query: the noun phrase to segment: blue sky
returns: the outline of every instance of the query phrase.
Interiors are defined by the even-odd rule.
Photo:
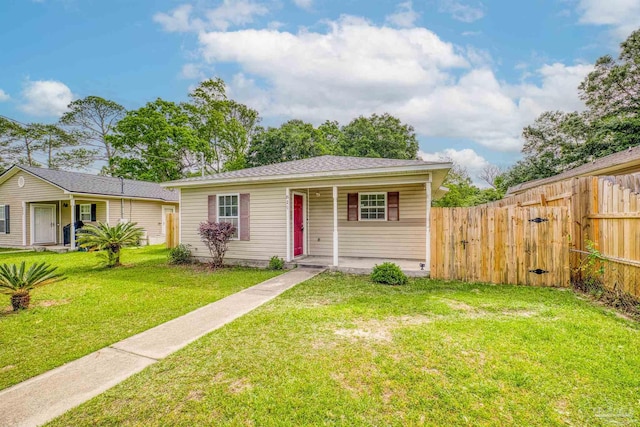
[[[132,110],[157,97],[175,101],[185,100],[189,90],[203,78],[220,75],[227,83],[230,96],[260,111],[264,125],[276,125],[289,118],[300,118],[318,124],[328,119],[346,123],[358,115],[389,112],[415,127],[425,159],[447,156],[464,165],[475,175],[487,162],[506,167],[519,158],[520,130],[540,113],[548,109],[573,110],[584,108],[575,89],[599,55],[617,54],[618,44],[640,25],[640,2],[636,0],[477,1],[473,0],[374,1],[270,0],[163,1],[87,0],[15,0],[0,3],[0,114],[25,122],[55,122],[70,100],[94,94],[114,100]]]

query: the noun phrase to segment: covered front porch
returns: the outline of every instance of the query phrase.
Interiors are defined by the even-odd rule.
[[[390,262],[398,265],[407,276],[414,277],[429,277],[429,269],[424,260],[418,259],[384,258],[354,257],[339,257],[337,266],[333,266],[333,258],[329,256],[304,256],[295,259],[293,263],[300,267],[323,267],[328,268],[333,271],[355,274],[370,274],[375,266],[386,262]]]
[[[35,248],[50,248],[54,250],[61,250],[66,247],[73,251],[76,247],[76,228],[83,224],[102,222],[108,222],[109,214],[109,201],[96,199],[70,197],[56,200],[49,200],[27,201],[23,202],[22,229],[23,246]]]
[[[292,187],[285,188],[286,208],[286,262],[303,266],[318,266],[329,267],[333,270],[367,274],[377,263],[392,262],[399,265],[408,275],[427,276],[430,262],[430,208],[432,195],[431,176],[418,177],[401,177],[372,179],[366,182],[346,182],[341,185]]]

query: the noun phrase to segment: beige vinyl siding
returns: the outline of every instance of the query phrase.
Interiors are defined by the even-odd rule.
[[[24,172],[19,172],[0,185],[0,204],[5,205],[10,205],[10,234],[0,233],[0,246],[22,246],[23,242],[23,226],[22,222],[23,214],[23,201],[34,201],[39,202],[56,200],[64,196],[64,192],[58,188],[42,180]],[[27,234],[26,239],[28,245],[30,241],[30,208],[27,203],[26,210]],[[24,178],[25,184],[21,189],[18,185],[18,180],[20,176]]]
[[[348,183],[349,187],[339,187],[339,256],[384,257],[422,259],[425,255],[426,239],[425,217],[426,197],[423,183],[403,184],[410,181],[427,182],[428,175],[414,176],[382,177],[364,179],[309,181],[305,182],[243,185],[199,188],[182,188],[181,242],[192,245],[195,255],[202,257],[209,256],[208,250],[200,241],[197,231],[200,222],[207,220],[209,194],[251,193],[250,214],[250,241],[231,241],[227,257],[231,259],[266,260],[275,255],[286,258],[286,237],[285,194],[286,188],[305,194],[308,204],[306,226],[308,255],[332,255],[333,211],[332,186]],[[347,222],[347,193],[352,192],[385,192],[400,191],[400,222],[376,221]]]
[[[426,240],[426,222],[425,218],[426,200],[424,184],[402,185],[375,187],[352,187],[338,188],[338,216],[339,256],[358,257],[388,257],[392,255],[398,258],[421,259],[425,256]],[[333,216],[332,188],[310,190],[308,215],[309,255],[332,256]],[[379,192],[395,192],[399,192],[400,221],[381,221],[373,220],[347,221],[347,193]]]
[[[274,255],[284,257],[286,252],[285,231],[285,187],[278,187],[267,185],[246,186],[226,187],[214,189],[207,188],[189,189],[182,189],[182,212],[181,217],[182,243],[190,244],[195,255],[201,257],[208,257],[209,253],[206,247],[200,240],[198,233],[198,228],[200,223],[207,220],[208,214],[208,196],[213,194],[244,193],[250,193],[250,241],[235,240],[230,243],[227,258],[265,260]]]
[[[162,228],[162,206],[174,206],[177,213],[179,209],[177,203],[157,201],[150,201],[130,199],[124,199],[124,211],[123,215],[126,220],[136,223],[146,231],[150,244],[164,243],[165,239]],[[113,225],[117,224],[121,218],[121,199],[110,199],[109,214],[109,223]]]

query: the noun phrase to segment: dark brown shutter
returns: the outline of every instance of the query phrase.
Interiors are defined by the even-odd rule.
[[[91,221],[95,222],[97,219],[97,214],[96,204],[91,204]]]
[[[5,232],[6,234],[10,234],[10,207],[9,205],[5,205],[4,207],[5,211]]]
[[[358,221],[358,193],[348,193],[348,218],[347,216],[348,221]]]
[[[212,222],[216,222],[217,220],[217,196],[215,195],[209,195],[208,198],[208,221]]]
[[[80,215],[80,206],[81,205],[77,204],[75,206],[75,221],[77,221],[81,220]]]
[[[387,192],[387,217],[388,221],[399,221],[399,192]]]
[[[250,193],[245,193],[240,195],[239,205],[240,209],[240,232],[239,239],[242,241],[250,241]]]

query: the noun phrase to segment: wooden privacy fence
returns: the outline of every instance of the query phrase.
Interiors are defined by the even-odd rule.
[[[166,226],[165,234],[166,232],[166,244],[167,248],[172,248],[176,247],[179,243],[179,218],[177,213],[167,213],[165,222]]]
[[[569,241],[570,227],[569,210],[565,207],[510,207],[506,208],[482,206],[469,208],[433,208],[431,216],[431,277],[442,279],[530,285],[537,286],[570,286],[569,258]]]
[[[601,278],[606,288],[622,290],[636,297],[640,297],[640,194],[640,173],[616,176],[581,177],[532,189],[523,193],[492,203],[499,206],[525,205],[532,206],[550,206],[554,204],[568,207],[572,218],[572,239],[570,245],[570,266],[572,273],[572,280],[578,281],[583,280],[588,273],[581,268],[587,260],[590,245],[600,253],[604,260]]]

